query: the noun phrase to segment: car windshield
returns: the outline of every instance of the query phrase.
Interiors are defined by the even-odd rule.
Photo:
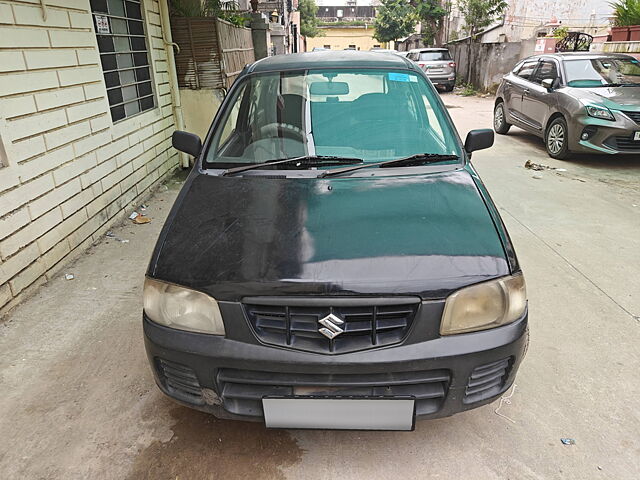
[[[620,58],[613,57],[605,58],[567,60],[564,62],[567,79],[567,85],[572,87],[587,88],[611,85],[640,85],[640,62],[632,58]]]
[[[431,51],[429,52],[421,52],[419,58],[420,61],[445,61],[452,60],[448,51]]]
[[[205,158],[210,167],[223,168],[305,156],[323,157],[328,156],[376,162],[425,153],[462,156],[458,140],[447,116],[433,89],[420,75],[407,71],[348,69],[325,69],[300,72],[280,72],[251,75],[235,88],[216,130]],[[460,163],[449,158],[441,163]]]

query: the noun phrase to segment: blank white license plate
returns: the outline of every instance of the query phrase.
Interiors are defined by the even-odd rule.
[[[633,136],[634,141],[640,141],[640,131],[634,133],[634,138]]]
[[[382,430],[400,430],[409,431],[414,429],[415,419],[415,399],[345,399],[323,398],[263,398],[263,407],[266,427],[271,428],[333,429]]]

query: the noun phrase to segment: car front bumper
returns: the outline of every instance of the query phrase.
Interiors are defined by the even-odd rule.
[[[640,140],[634,140],[635,133],[640,131],[640,125],[621,112],[614,111],[615,121],[598,119],[585,115],[580,115],[575,118],[574,128],[569,128],[571,139],[569,146],[570,150],[577,152],[584,152],[610,154],[640,154]],[[582,133],[589,133],[589,139],[582,139]]]
[[[143,321],[146,351],[158,386],[169,397],[186,406],[211,413],[220,418],[263,421],[262,398],[271,396],[328,398],[416,397],[416,418],[435,418],[447,416],[483,405],[496,399],[512,385],[528,344],[527,314],[523,318],[509,325],[485,331],[442,337],[408,345],[398,345],[336,355],[310,353],[260,344],[251,344],[222,337],[176,330],[156,324],[145,317]]]

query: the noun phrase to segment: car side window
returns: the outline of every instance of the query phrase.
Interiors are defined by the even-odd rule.
[[[538,59],[533,60],[525,61],[520,68],[516,73],[517,76],[526,80],[530,80],[538,63]]]
[[[556,63],[551,60],[542,60],[539,65],[533,77],[529,80],[537,84],[541,84],[544,79],[551,79],[555,81],[559,76],[557,67]]]

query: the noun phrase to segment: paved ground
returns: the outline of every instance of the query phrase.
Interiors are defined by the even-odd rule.
[[[494,148],[474,155],[474,162],[501,210],[526,273],[530,297],[531,349],[520,371],[512,403],[501,409],[515,424],[494,414],[495,404],[442,420],[421,422],[414,433],[381,433],[298,431],[267,431],[259,424],[223,421],[174,405],[156,390],[144,354],[140,321],[142,279],[155,239],[179,185],[171,182],[149,201],[150,225],[125,225],[113,231],[128,244],[107,238],[64,271],[76,274],[74,280],[55,279],[13,312],[0,328],[0,479],[97,478],[164,479],[233,478],[347,479],[426,478],[459,479],[637,479],[640,468],[640,391],[638,375],[640,368],[640,160],[597,157],[564,162],[548,159],[539,140],[515,129],[508,137],[498,137]],[[491,126],[492,100],[444,95],[462,135],[471,128]],[[535,172],[522,168],[527,159],[565,170]],[[574,438],[577,444],[566,447],[559,442],[562,437]]]

